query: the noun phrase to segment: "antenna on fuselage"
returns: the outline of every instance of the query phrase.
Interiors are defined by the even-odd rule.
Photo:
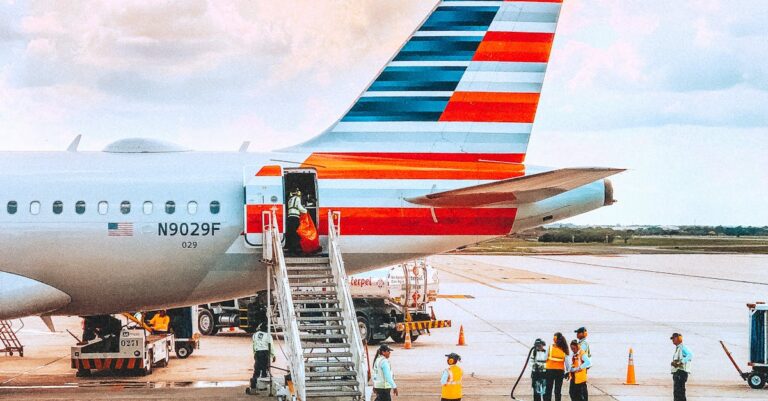
[[[244,141],[241,145],[238,151],[241,152],[246,152],[250,144],[250,141]]]
[[[73,140],[67,148],[68,153],[69,152],[77,152],[77,149],[79,145],[82,135],[78,134]]]

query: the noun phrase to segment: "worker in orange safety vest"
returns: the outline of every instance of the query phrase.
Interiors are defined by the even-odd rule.
[[[571,360],[570,375],[570,381],[569,394],[572,401],[588,401],[587,376],[587,369],[591,366],[591,362],[586,352],[581,347],[581,345],[578,340],[573,340],[570,344],[571,350],[573,353]]]
[[[460,401],[462,397],[462,384],[463,370],[456,364],[462,359],[459,355],[455,353],[446,354],[448,366],[443,372],[441,379],[441,401]]]
[[[561,401],[562,384],[565,376],[565,372],[566,358],[569,354],[569,350],[567,341],[561,332],[556,332],[553,337],[553,342],[549,349],[546,364],[546,390],[543,399],[546,401],[551,401],[554,392],[555,401]]]

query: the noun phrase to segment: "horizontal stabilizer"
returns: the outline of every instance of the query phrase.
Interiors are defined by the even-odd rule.
[[[500,203],[514,203],[521,204],[539,201],[565,192],[624,171],[624,169],[608,168],[566,168],[541,173],[523,176],[495,182],[406,199],[410,203],[433,207],[477,207]]]

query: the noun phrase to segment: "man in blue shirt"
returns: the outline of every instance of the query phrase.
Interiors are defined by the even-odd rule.
[[[686,401],[686,382],[691,371],[692,352],[683,344],[683,336],[679,333],[673,333],[670,338],[676,347],[671,364],[671,370],[673,377],[674,389],[673,391],[674,401]]]

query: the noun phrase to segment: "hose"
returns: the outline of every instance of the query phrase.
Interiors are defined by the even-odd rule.
[[[510,395],[511,399],[516,400],[517,400],[514,396],[514,392],[522,377],[526,369],[530,359],[531,355],[533,352],[535,348],[535,346],[530,349],[525,361],[525,363],[511,391]]]

